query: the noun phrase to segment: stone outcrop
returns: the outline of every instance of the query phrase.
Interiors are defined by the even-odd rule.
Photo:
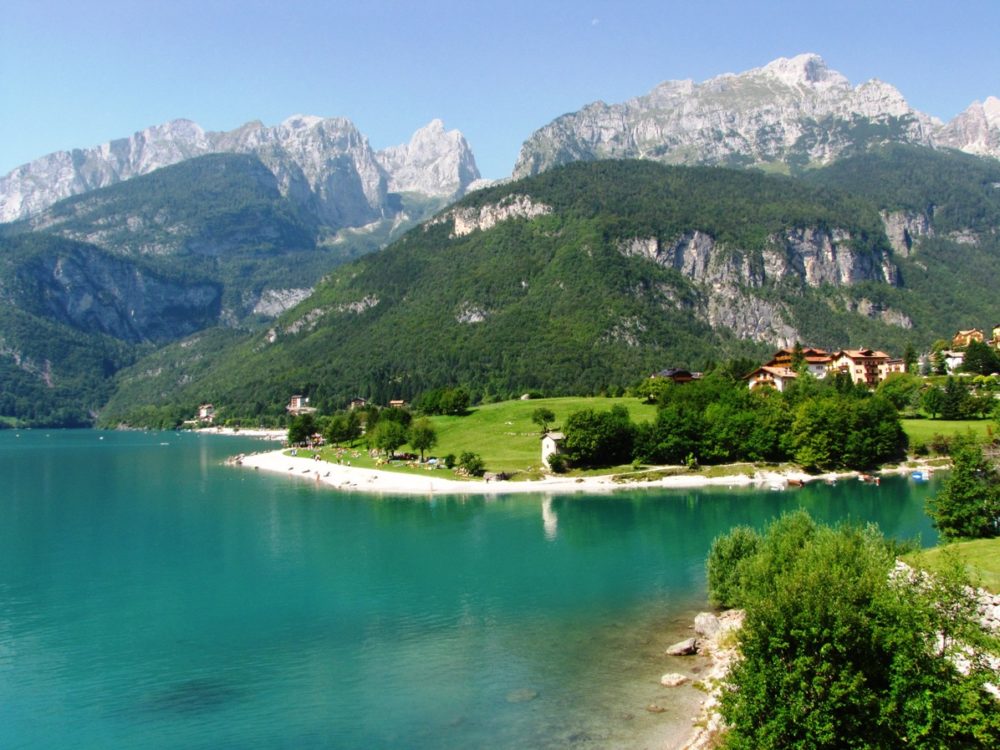
[[[672,164],[717,164],[739,166],[782,162],[796,168],[808,164],[826,164],[858,147],[889,142],[960,149],[969,153],[1000,157],[1000,102],[992,97],[980,106],[977,102],[947,125],[910,107],[895,87],[875,79],[853,87],[843,75],[830,69],[815,53],[790,58],[780,58],[763,67],[737,74],[724,74],[698,84],[689,80],[664,82],[647,94],[618,104],[592,103],[576,112],[563,115],[531,135],[523,145],[513,172],[515,178],[536,174],[564,162],[610,158],[644,158]]]
[[[516,219],[531,219],[552,213],[552,208],[546,204],[534,202],[529,196],[512,194],[497,202],[479,207],[457,208],[442,214],[426,224],[425,228],[449,221],[453,222],[452,237],[465,236],[475,231],[486,231],[501,222]]]
[[[451,198],[460,195],[480,177],[470,148],[459,131],[446,131],[438,119],[416,132],[408,144],[375,152],[366,138],[347,118],[323,118],[296,114],[273,128],[254,121],[229,132],[208,132],[189,120],[175,120],[93,148],[53,153],[17,168],[0,179],[0,223],[34,216],[59,200],[113,184],[189,159],[211,153],[240,153],[256,155],[274,174],[282,194],[318,215],[324,223],[334,227],[362,226],[400,210],[390,197],[391,192],[416,192],[430,197]]]
[[[886,233],[894,253],[902,257],[909,257],[913,250],[914,243],[920,238],[933,236],[934,232],[930,217],[926,213],[907,211],[881,211],[881,216]]]

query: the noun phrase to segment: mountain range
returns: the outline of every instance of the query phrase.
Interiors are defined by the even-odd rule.
[[[460,131],[445,131],[442,121],[436,119],[416,132],[409,143],[375,152],[366,138],[348,119],[295,115],[273,128],[254,121],[229,132],[207,132],[190,120],[176,120],[91,148],[57,152],[21,166],[0,179],[0,221],[9,222],[35,215],[62,199],[115,184],[186,160],[213,153],[249,154],[257,157],[275,175],[281,194],[298,205],[310,207],[322,223],[334,228],[362,226],[399,212],[390,195],[402,193],[415,193],[448,200],[462,195],[480,176],[471,150]]]
[[[874,80],[855,87],[813,54],[702,82],[668,82],[625,104],[592,104],[542,127],[525,141],[512,178],[490,186],[480,178],[465,138],[435,119],[404,145],[376,151],[347,119],[295,116],[272,128],[254,122],[227,133],[210,133],[182,119],[98,147],[49,155],[0,177],[0,304],[0,419],[41,424],[83,424],[95,419],[168,424],[202,398],[223,404],[232,416],[278,415],[287,390],[308,393],[328,409],[355,395],[411,398],[424,389],[462,382],[482,397],[509,396],[533,388],[556,394],[619,388],[650,366],[691,365],[804,340],[816,345],[921,346],[959,326],[994,323],[1000,217],[1000,101],[991,97],[945,124],[912,109],[892,86]],[[605,159],[640,159],[638,163],[575,165]]]
[[[830,69],[815,53],[779,59],[759,68],[738,74],[725,74],[698,84],[689,80],[664,82],[645,95],[618,104],[592,103],[573,113],[564,115],[536,131],[524,142],[513,173],[515,177],[527,176],[570,161],[615,158],[644,158],[671,164],[714,164],[738,167],[759,166],[788,173],[815,167],[890,142],[961,151],[982,156],[1000,157],[1000,100],[994,97],[975,103],[947,124],[912,108],[891,84],[872,79],[855,87],[842,75]]]

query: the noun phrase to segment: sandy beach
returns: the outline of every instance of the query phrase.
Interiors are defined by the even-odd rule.
[[[353,467],[309,458],[285,455],[281,449],[235,457],[232,462],[239,466],[291,476],[327,485],[342,491],[400,495],[502,495],[518,493],[579,493],[592,494],[642,488],[692,488],[712,486],[729,487],[758,487],[763,490],[787,488],[790,483],[852,479],[860,475],[856,472],[810,475],[799,471],[780,472],[759,470],[754,475],[736,474],[716,477],[688,474],[633,481],[614,481],[610,475],[583,477],[550,476],[540,480],[526,481],[463,481],[441,476],[446,470],[428,470],[426,476],[382,470]],[[913,471],[904,467],[900,471]]]

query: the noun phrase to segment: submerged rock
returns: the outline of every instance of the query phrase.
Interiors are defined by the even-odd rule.
[[[506,701],[509,703],[518,703],[529,702],[535,699],[539,696],[539,691],[529,688],[523,688],[509,691],[506,696]]]

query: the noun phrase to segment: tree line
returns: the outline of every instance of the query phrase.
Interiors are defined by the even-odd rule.
[[[794,462],[811,471],[842,469],[869,469],[904,456],[907,442],[897,410],[888,399],[852,382],[841,374],[820,380],[804,375],[784,392],[767,389],[750,391],[744,381],[722,371],[689,383],[679,384],[656,378],[640,389],[659,407],[654,421],[635,425],[622,406],[603,412],[590,409],[571,414],[564,423],[563,460],[574,468],[610,466],[631,462],[646,464],[716,464],[743,461]]]

